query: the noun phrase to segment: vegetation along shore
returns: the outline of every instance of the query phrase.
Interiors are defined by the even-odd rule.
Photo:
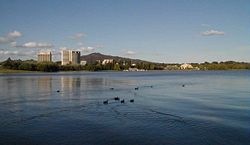
[[[47,72],[70,71],[103,71],[107,70],[122,71],[136,71],[159,70],[235,70],[250,69],[250,63],[242,62],[229,61],[221,62],[212,62],[196,63],[182,64],[174,63],[176,64],[158,63],[150,62],[138,60],[139,61],[134,61],[126,59],[115,60],[111,63],[105,64],[100,63],[100,61],[93,61],[84,65],[61,65],[60,61],[56,62],[44,62],[40,63],[34,60],[13,60],[9,57],[8,59],[0,63],[0,73],[7,73],[40,72]]]

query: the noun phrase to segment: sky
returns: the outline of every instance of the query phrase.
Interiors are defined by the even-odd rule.
[[[10,57],[13,59],[37,59],[37,53],[40,52],[52,51],[54,61],[60,60],[60,51],[64,49],[79,50],[84,55],[95,52],[99,52],[105,54],[146,60],[155,62],[174,63],[225,61],[229,60],[250,62],[250,0],[72,0],[0,0],[0,62]]]

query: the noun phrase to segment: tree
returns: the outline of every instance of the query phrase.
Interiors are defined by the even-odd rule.
[[[38,71],[50,72],[54,72],[59,71],[59,66],[55,63],[38,63],[37,68]]]
[[[119,63],[116,63],[114,66],[114,70],[119,71],[121,70],[120,67]]]
[[[21,63],[18,68],[18,69],[22,70],[26,70],[35,71],[36,69],[36,65],[32,63]]]

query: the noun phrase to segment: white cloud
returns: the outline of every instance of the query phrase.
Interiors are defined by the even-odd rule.
[[[126,55],[134,55],[137,54],[133,51],[128,50],[126,53]]]
[[[8,33],[8,37],[11,38],[17,38],[22,36],[22,33],[18,31],[15,31]]]
[[[14,32],[9,32],[7,35],[3,36],[0,37],[0,44],[9,43],[16,41],[14,40],[22,36],[22,33],[18,31],[12,31]]]
[[[96,49],[104,48],[104,45],[100,44],[96,45],[95,46]]]
[[[88,53],[93,52],[98,48],[94,47],[90,47],[92,46],[85,47],[83,46],[79,48],[74,48],[62,47],[61,46],[60,51],[65,50],[74,50],[81,51],[83,53]]]
[[[82,52],[87,53],[95,51],[95,47],[81,47],[80,46],[79,51],[84,51]]]
[[[212,27],[208,24],[201,24],[202,27]]]
[[[36,52],[34,51],[15,51],[17,50],[13,51],[8,51],[0,50],[0,55],[4,55],[15,56],[13,55],[20,56],[31,56],[36,54]]]
[[[51,52],[52,54],[52,56],[59,55],[61,54],[61,51],[67,49],[64,47],[62,48],[60,48],[59,51],[56,49],[41,49],[40,48],[39,53],[46,53]]]
[[[73,34],[75,35],[69,37],[74,40],[79,40],[87,35],[83,33],[76,33],[78,34]]]
[[[79,42],[78,45],[81,46],[84,44],[81,42]]]
[[[60,49],[59,47],[60,51],[67,50],[69,48],[65,47],[60,47]]]
[[[51,49],[40,49],[39,52],[41,53],[45,53],[55,51],[53,48],[53,50]]]
[[[18,51],[6,51],[0,50],[0,55],[17,55],[18,53]]]
[[[220,35],[224,35],[226,34],[222,31],[214,30],[207,30],[209,31],[202,32],[201,35],[203,36],[207,36]]]
[[[28,48],[51,48],[54,46],[50,43],[42,42],[29,42],[19,45],[18,46],[15,42],[13,43],[12,44],[13,47]]]

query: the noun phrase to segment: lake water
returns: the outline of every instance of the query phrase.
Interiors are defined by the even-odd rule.
[[[12,145],[16,144],[21,145],[78,145],[82,144],[93,145],[110,145],[114,144],[125,145],[236,145],[250,145],[250,71],[193,71],[188,72],[90,72],[56,73],[18,74],[0,74],[0,145]],[[114,100],[116,95],[125,100],[124,104]],[[103,104],[103,100],[108,100],[109,104]],[[134,102],[129,102],[130,99],[134,99]],[[134,89],[138,86],[138,90]]]

